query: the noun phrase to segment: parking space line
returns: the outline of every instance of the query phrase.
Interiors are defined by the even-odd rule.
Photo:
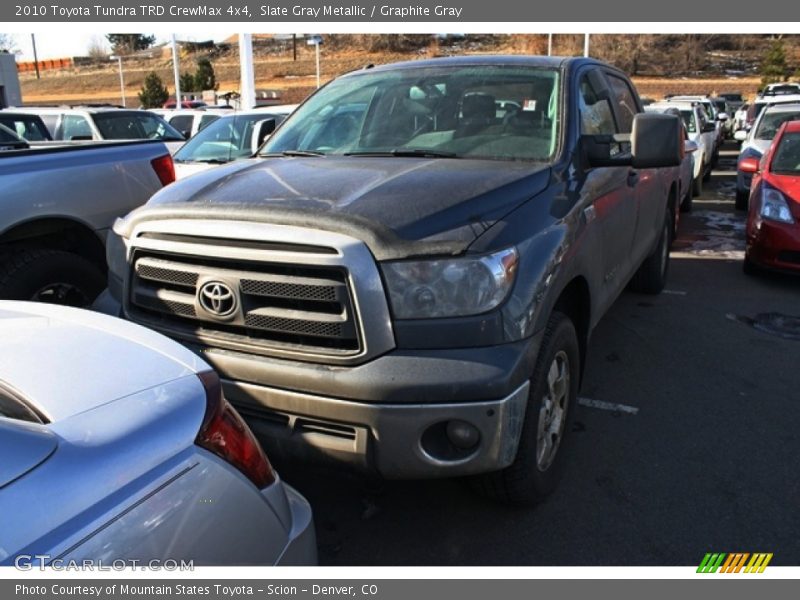
[[[615,412],[619,412],[628,414],[635,415],[639,412],[639,408],[622,404],[608,402],[582,397],[578,397],[578,404],[585,407],[594,408]]]

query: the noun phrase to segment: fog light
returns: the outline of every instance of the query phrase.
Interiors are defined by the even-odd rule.
[[[458,420],[452,420],[447,423],[446,431],[449,441],[458,448],[463,449],[469,449],[475,446],[480,441],[480,433],[476,427],[464,421]]]

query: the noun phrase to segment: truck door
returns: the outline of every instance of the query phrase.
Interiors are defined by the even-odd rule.
[[[603,311],[613,301],[631,270],[630,252],[636,220],[636,207],[629,167],[594,167],[586,172],[581,194],[587,222],[595,230],[589,234],[594,238],[597,260],[596,265],[601,267],[596,278],[597,289],[602,291],[600,302]],[[579,87],[580,135],[611,135],[619,132],[608,89],[598,90],[598,82],[604,83],[600,70],[596,68],[594,76],[590,77],[588,71],[580,77]],[[617,147],[613,152],[625,152],[625,148]]]
[[[663,178],[669,174],[674,178],[677,174],[677,168],[666,169],[661,172],[657,169],[638,169],[628,168],[629,183],[633,186],[636,211],[636,218],[630,250],[633,269],[638,267],[638,263],[649,253],[661,232],[669,182],[669,178]],[[631,133],[634,116],[642,110],[635,94],[626,80],[612,73],[607,74],[611,90],[619,133]]]

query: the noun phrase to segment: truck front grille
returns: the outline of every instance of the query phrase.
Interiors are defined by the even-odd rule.
[[[269,352],[270,347],[336,354],[355,354],[361,350],[361,342],[347,270],[343,267],[256,262],[167,254],[146,250],[136,250],[133,256],[133,266],[129,288],[129,311],[134,318],[175,335],[208,341],[220,347],[247,348],[248,352]]]

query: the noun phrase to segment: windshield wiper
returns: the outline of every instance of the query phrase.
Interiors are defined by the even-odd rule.
[[[286,150],[279,152],[272,152],[264,153],[257,155],[260,157],[274,157],[278,156],[297,157],[314,157],[325,156],[324,152],[313,151],[297,150]]]
[[[380,157],[384,156],[407,157],[440,158],[460,158],[456,153],[430,149],[414,148],[398,148],[386,151],[375,151],[353,152],[344,153],[344,156],[371,156]]]

